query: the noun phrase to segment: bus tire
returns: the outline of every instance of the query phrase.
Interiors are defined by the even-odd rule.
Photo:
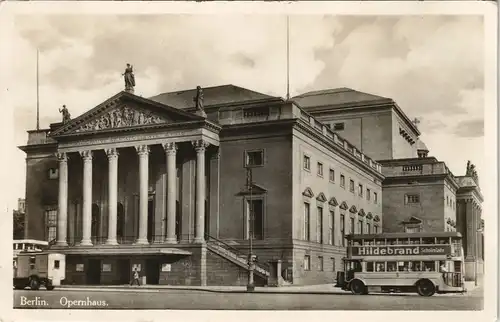
[[[416,285],[417,291],[417,292],[420,296],[424,296],[428,297],[434,295],[436,291],[436,287],[435,286],[431,281],[427,279],[422,279],[424,280],[419,280]]]
[[[30,280],[29,285],[31,290],[38,290],[40,286],[40,281],[39,283],[38,278],[34,277],[33,276]]]
[[[45,289],[49,291],[54,290],[55,287],[51,285],[47,285],[46,287],[47,288]]]
[[[357,279],[350,282],[350,289],[353,294],[358,295],[366,294],[367,289],[366,288],[366,287],[362,281]]]
[[[26,285],[21,283],[16,283],[14,286],[14,287],[16,290],[20,290],[24,289]]]

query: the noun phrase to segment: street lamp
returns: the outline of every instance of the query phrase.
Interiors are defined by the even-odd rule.
[[[247,292],[253,292],[255,288],[254,281],[254,273],[255,263],[254,265],[255,259],[253,253],[253,216],[252,193],[252,169],[249,167],[246,168],[247,174],[247,185],[249,192],[249,204],[248,211],[249,221],[248,228],[249,240],[248,269],[248,273],[249,273],[248,277]]]
[[[475,262],[474,260],[475,266],[475,286],[478,286],[478,270],[479,250],[478,233],[482,233],[483,232],[483,228],[481,227],[476,230],[476,241]],[[484,248],[484,245],[483,246]]]

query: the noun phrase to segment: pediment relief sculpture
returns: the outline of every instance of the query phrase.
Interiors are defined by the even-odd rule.
[[[354,205],[348,210],[352,213],[357,213],[358,212],[356,207]]]
[[[368,212],[366,216],[367,219],[372,219],[373,217],[372,213],[370,212]]]
[[[364,217],[366,215],[363,209],[360,209],[358,213],[358,215]]]
[[[319,193],[316,199],[321,202],[326,202],[327,200],[327,199],[323,193],[321,193],[323,192]]]
[[[98,130],[128,127],[163,123],[165,120],[156,115],[135,109],[130,108],[126,106],[119,107],[121,108],[114,109],[87,123],[79,127],[75,132],[94,131]]]
[[[311,188],[307,187],[302,194],[307,197],[310,198],[314,197],[314,193],[312,192]]]
[[[331,197],[333,198],[330,198],[329,202],[329,206],[330,205],[335,207],[338,206],[338,203],[335,197]]]
[[[374,220],[375,222],[379,222],[380,221],[380,217],[377,215],[375,215]]]
[[[349,209],[348,208],[348,206],[346,202],[344,201],[343,201],[340,206],[339,208],[345,210]]]

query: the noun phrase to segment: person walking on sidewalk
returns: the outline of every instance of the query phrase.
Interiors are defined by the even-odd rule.
[[[131,282],[130,285],[132,286],[136,282],[138,286],[140,286],[139,275],[138,270],[137,272],[137,268],[135,268],[133,273],[133,277]]]

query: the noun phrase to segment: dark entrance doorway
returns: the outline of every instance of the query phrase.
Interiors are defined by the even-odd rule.
[[[100,282],[101,260],[97,259],[89,259],[88,262],[88,267],[86,270],[86,280],[88,285],[98,285],[101,283]]]
[[[149,242],[153,242],[154,232],[154,198],[150,198],[148,201],[148,217],[147,234],[147,238]]]
[[[159,284],[160,270],[160,264],[158,259],[147,259],[146,262],[146,284],[155,285]]]
[[[126,284],[130,283],[131,275],[131,271],[130,260],[128,259],[118,259],[117,263],[118,267],[117,266],[118,278],[118,284],[123,285],[121,284]]]

